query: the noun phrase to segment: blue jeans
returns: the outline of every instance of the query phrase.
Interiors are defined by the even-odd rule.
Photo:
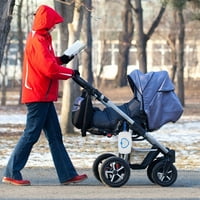
[[[33,146],[38,140],[40,136],[42,130],[43,130],[48,141],[50,149],[58,176],[60,183],[64,182],[76,176],[77,173],[73,165],[65,148],[63,143],[61,131],[57,115],[53,102],[39,102],[35,103],[31,103],[27,104],[27,108],[28,112],[27,115],[26,127],[23,134],[19,140],[8,162],[5,172],[4,176],[7,177],[13,178],[18,180],[22,180],[22,176],[20,172],[24,167],[27,161]]]

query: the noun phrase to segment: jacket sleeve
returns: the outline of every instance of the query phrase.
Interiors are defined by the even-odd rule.
[[[56,57],[56,61],[58,65],[63,65],[64,63],[63,64],[60,58],[61,57],[56,56],[55,59]]]
[[[35,69],[44,75],[52,79],[56,79],[65,80],[72,77],[74,73],[74,70],[69,68],[64,67],[59,64],[62,64],[58,61],[58,57],[55,57],[53,49],[50,49],[48,43],[47,45],[47,41],[41,37],[35,37],[32,44],[32,47],[29,52],[29,58],[31,59],[30,62],[38,69]]]

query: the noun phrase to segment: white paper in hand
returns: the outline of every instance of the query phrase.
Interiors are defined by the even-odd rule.
[[[75,56],[76,55],[87,46],[78,40],[72,44],[69,48],[64,51],[64,54],[68,56]]]

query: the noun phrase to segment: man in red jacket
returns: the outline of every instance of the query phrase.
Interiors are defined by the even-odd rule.
[[[72,163],[64,146],[60,127],[53,101],[56,101],[58,96],[58,80],[66,80],[73,77],[78,71],[61,66],[62,64],[66,64],[72,59],[65,55],[58,57],[55,56],[52,46],[52,39],[50,33],[56,24],[63,22],[63,18],[54,10],[48,6],[42,5],[37,9],[33,23],[32,30],[28,36],[24,56],[23,70],[22,87],[22,103],[25,103],[27,107],[27,116],[26,127],[8,162],[2,182],[9,183],[16,185],[30,185],[30,181],[23,179],[20,171],[23,169],[27,161],[33,146],[38,140],[42,130],[43,130],[48,141],[53,159],[60,183],[65,184],[79,182],[87,178],[87,175],[78,175]]]

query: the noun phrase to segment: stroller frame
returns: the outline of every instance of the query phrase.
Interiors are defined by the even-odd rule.
[[[158,141],[148,132],[144,128],[139,125],[125,113],[120,109],[111,101],[106,97],[98,90],[78,75],[72,78],[78,85],[85,89],[85,91],[99,101],[106,107],[110,107],[121,116],[128,125],[130,131],[132,135],[132,141],[137,141],[146,140],[153,146],[148,149],[136,149],[132,148],[131,152],[127,154],[121,154],[119,151],[118,157],[110,153],[106,153],[101,155],[95,160],[93,164],[93,168],[94,176],[101,182],[106,185],[113,187],[119,187],[124,185],[128,180],[130,176],[130,169],[136,170],[145,169],[147,168],[147,175],[150,181],[157,184],[161,186],[170,186],[176,181],[177,177],[177,170],[173,164],[175,161],[175,151],[166,147]],[[130,163],[130,155],[133,150],[138,151],[146,151],[148,152],[143,161],[139,164],[134,164]],[[86,132],[87,130],[83,127],[81,130],[82,136],[86,136]],[[161,154],[163,156],[157,156]],[[87,110],[87,104],[86,107]]]

